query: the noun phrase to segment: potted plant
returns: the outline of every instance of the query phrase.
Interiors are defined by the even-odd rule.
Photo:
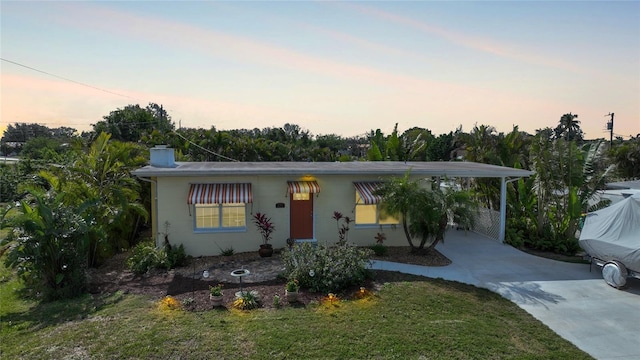
[[[263,213],[259,212],[253,215],[253,221],[261,235],[263,243],[260,246],[259,253],[261,257],[271,257],[273,253],[272,243],[271,245],[269,242],[271,240],[272,234],[275,230],[275,227],[270,218],[269,218]]]
[[[296,302],[298,299],[299,289],[299,285],[297,280],[295,279],[291,279],[293,280],[288,281],[285,287],[285,295],[287,299],[288,302]]]
[[[214,307],[222,305],[223,297],[222,284],[217,284],[219,285],[209,287],[210,291],[210,299],[212,302]]]

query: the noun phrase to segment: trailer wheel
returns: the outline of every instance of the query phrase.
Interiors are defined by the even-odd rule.
[[[617,289],[619,289],[625,286],[628,274],[626,267],[618,261],[610,261],[605,264],[602,269],[602,274],[604,279],[607,284]]]

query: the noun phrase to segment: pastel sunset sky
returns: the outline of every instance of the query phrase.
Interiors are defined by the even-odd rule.
[[[626,137],[640,133],[640,2],[541,1],[391,2],[176,2],[166,1],[82,2],[1,2],[0,133],[9,124],[19,122],[38,123],[51,127],[67,126],[85,131],[111,111],[132,104],[161,103],[178,126],[225,129],[279,127],[286,123],[295,123],[314,134],[361,135],[375,128],[389,134],[396,122],[400,131],[416,126],[430,129],[435,134],[447,133],[461,126],[467,132],[476,124],[492,125],[506,133],[515,125],[530,133],[545,127],[555,127],[563,113],[577,113],[587,139],[608,138],[605,128],[609,113],[615,112],[614,133]]]

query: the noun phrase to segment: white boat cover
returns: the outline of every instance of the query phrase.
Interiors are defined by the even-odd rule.
[[[603,209],[587,214],[579,240],[580,246],[591,256],[606,261],[616,260],[622,263],[626,268],[635,272],[640,272],[640,194],[635,194],[615,204]]]

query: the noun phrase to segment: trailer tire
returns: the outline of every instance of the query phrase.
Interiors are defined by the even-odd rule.
[[[626,267],[618,261],[610,261],[605,264],[602,269],[602,274],[603,278],[607,284],[617,289],[619,289],[625,286],[628,274]]]

